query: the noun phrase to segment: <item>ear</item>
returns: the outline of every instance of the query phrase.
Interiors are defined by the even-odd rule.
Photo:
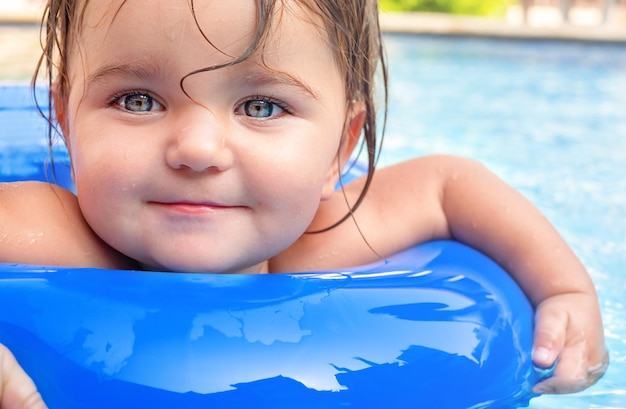
[[[325,184],[323,188],[321,200],[327,200],[332,196],[336,189],[337,183],[345,166],[356,146],[361,136],[366,116],[365,104],[357,101],[352,103],[349,110],[346,124],[338,151],[328,172]]]

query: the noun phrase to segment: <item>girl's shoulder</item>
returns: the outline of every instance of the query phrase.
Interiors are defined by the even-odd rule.
[[[365,178],[356,179],[335,192],[331,198],[321,203],[308,232],[301,237],[287,250],[270,260],[270,271],[322,270],[349,267],[376,261],[420,243],[432,240],[449,238],[450,234],[441,202],[442,197],[441,190],[448,174],[461,166],[462,159],[448,156],[430,156],[417,158],[376,170],[370,186],[361,205],[352,212],[350,204],[355,203],[365,185]],[[336,227],[324,230],[349,213],[349,218]]]
[[[42,182],[29,181],[23,182],[0,183],[0,262],[48,265],[113,268],[128,268],[132,266],[129,261],[98,238],[85,221],[80,210],[76,196],[68,190],[53,184]]]

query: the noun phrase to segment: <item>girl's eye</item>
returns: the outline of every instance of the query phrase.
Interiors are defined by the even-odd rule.
[[[133,92],[131,93],[125,94],[115,98],[112,104],[116,105],[122,109],[130,112],[141,113],[163,110],[163,106],[149,94],[141,92]]]
[[[280,114],[285,111],[285,110],[276,103],[266,99],[260,98],[254,98],[256,99],[251,99],[243,103],[242,109],[244,115],[254,118],[269,118]]]

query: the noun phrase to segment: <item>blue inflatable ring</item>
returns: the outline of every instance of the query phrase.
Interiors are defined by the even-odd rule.
[[[50,409],[265,408],[271,409],[408,408],[506,408],[526,406],[539,376],[531,361],[533,310],[521,290],[499,266],[483,255],[456,242],[432,242],[412,248],[379,263],[343,271],[270,275],[223,275],[166,273],[45,267],[0,264],[0,342],[6,345],[33,379]],[[48,179],[52,169],[44,167],[49,154],[45,133],[46,126],[33,110],[27,86],[0,86],[0,154],[2,161],[0,180]],[[72,190],[66,151],[55,151],[56,182]],[[41,90],[40,101],[45,100],[45,90]]]
[[[6,345],[33,379],[51,409],[144,408],[449,408],[508,407],[525,406],[532,396],[531,389],[538,376],[530,359],[533,311],[521,290],[497,264],[479,253],[457,242],[435,242],[421,245],[391,257],[387,262],[344,271],[271,275],[222,275],[143,272],[0,265],[0,342]]]

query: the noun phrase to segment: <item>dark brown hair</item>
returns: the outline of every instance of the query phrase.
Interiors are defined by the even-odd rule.
[[[340,73],[345,72],[346,107],[354,101],[363,102],[366,112],[361,149],[365,148],[368,166],[368,174],[364,188],[348,214],[332,225],[318,232],[331,229],[348,219],[364,198],[373,177],[382,139],[386,117],[387,93],[387,75],[378,18],[377,0],[297,0],[308,11],[320,17],[324,27],[319,27],[324,33]],[[48,0],[42,20],[41,33],[43,51],[32,80],[33,92],[40,76],[44,75],[48,87],[54,87],[58,101],[66,101],[69,93],[68,63],[73,44],[78,36],[89,0]],[[275,10],[276,0],[255,0],[257,5],[257,27],[253,40],[244,52],[226,64],[205,68],[189,73],[180,80],[183,91],[185,78],[198,73],[217,69],[244,61],[257,50],[262,50]],[[52,93],[49,91],[47,112],[38,104],[41,113],[49,120],[49,141],[51,148],[58,133],[54,124]],[[379,74],[381,81],[383,125],[378,139],[377,132],[376,78]],[[190,8],[195,20],[194,0],[190,0]],[[196,21],[197,27],[204,36],[201,27]]]

